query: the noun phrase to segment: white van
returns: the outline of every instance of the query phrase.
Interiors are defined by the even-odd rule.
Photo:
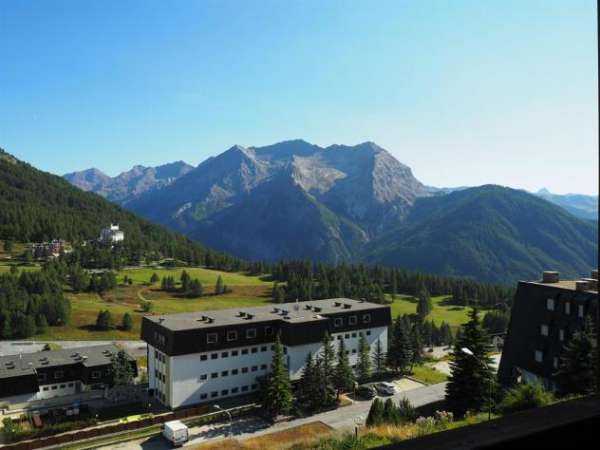
[[[162,427],[162,435],[175,446],[181,446],[189,440],[189,435],[188,428],[185,424],[177,420],[164,423]]]

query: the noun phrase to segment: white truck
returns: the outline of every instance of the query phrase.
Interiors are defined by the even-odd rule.
[[[189,436],[188,427],[180,421],[176,420],[164,423],[162,427],[162,435],[175,446],[181,446],[189,440]]]

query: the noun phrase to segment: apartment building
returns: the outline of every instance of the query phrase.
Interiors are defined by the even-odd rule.
[[[553,389],[555,385],[555,374],[559,366],[559,359],[563,348],[575,331],[582,328],[585,319],[589,314],[595,321],[598,305],[598,270],[592,270],[591,277],[578,280],[561,280],[558,272],[544,271],[541,281],[519,282],[514,300],[508,332],[499,368],[499,379],[502,384],[509,385],[520,378],[524,382],[540,381],[546,388]]]
[[[322,351],[322,341],[326,331],[331,335],[336,346],[343,340],[352,365],[356,365],[360,335],[365,337],[373,352],[378,340],[385,351],[387,347],[387,329],[391,321],[390,306],[342,298],[239,309],[233,309],[144,317],[142,324],[142,339],[148,343],[148,364],[149,386],[154,396],[167,406],[173,409],[254,392],[259,389],[259,380],[270,372],[276,336],[280,334],[291,380],[298,380],[301,376],[305,361],[309,352],[315,355]]]
[[[111,358],[120,351],[117,347],[111,344],[52,351],[47,351],[25,354],[0,356],[0,403],[18,404],[77,394],[94,390],[102,391],[107,387],[110,380]],[[135,359],[129,359],[135,372],[137,371]]]

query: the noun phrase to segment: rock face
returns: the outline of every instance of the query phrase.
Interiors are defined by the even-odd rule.
[[[362,245],[387,227],[403,218],[417,197],[428,195],[426,188],[412,175],[412,171],[379,146],[369,142],[354,146],[335,145],[323,148],[298,139],[263,147],[233,147],[218,156],[209,159],[168,186],[142,195],[126,203],[127,207],[154,221],[170,226],[219,249],[252,259],[307,258],[319,260],[342,261],[355,259]]]
[[[107,175],[95,168],[63,175],[65,179],[82,190],[95,192],[116,203],[123,205],[146,192],[164,187],[194,168],[183,161],[179,161],[155,167],[148,167],[137,165],[130,170],[113,177]]]

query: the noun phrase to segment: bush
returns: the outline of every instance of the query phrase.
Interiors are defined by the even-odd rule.
[[[556,399],[552,393],[545,390],[543,386],[539,383],[534,383],[530,384],[521,384],[509,390],[504,398],[498,406],[498,411],[502,414],[508,414],[524,410],[546,406],[555,402]]]
[[[417,412],[413,406],[407,398],[403,397],[399,402],[398,407],[398,414],[401,421],[408,422],[414,422],[417,417]]]

